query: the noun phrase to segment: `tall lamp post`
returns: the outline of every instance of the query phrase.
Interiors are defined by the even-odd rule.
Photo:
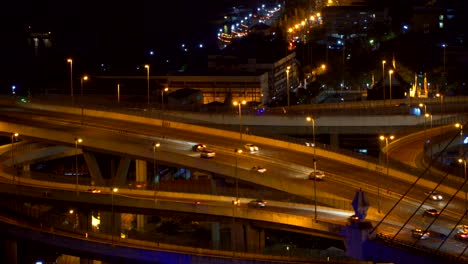
[[[446,74],[446,50],[447,44],[442,44],[443,50],[443,72],[445,76]]]
[[[385,104],[386,95],[384,94],[386,93],[385,88],[385,68],[386,60],[382,60],[382,82],[383,98]]]
[[[233,104],[234,106],[238,106],[239,120],[239,124],[240,140],[240,144],[242,145],[242,114],[242,110],[241,105],[245,105],[246,103],[246,101],[244,100],[240,101],[234,101]]]
[[[16,140],[16,138],[20,135],[17,133],[12,133],[11,136],[11,160],[12,168],[15,169],[14,152],[14,144]],[[13,177],[13,182],[15,182],[15,179],[16,173],[14,170]]]
[[[428,113],[425,113],[425,119],[428,118],[430,118],[430,130],[432,130],[433,124],[433,119],[432,114]],[[426,138],[426,144],[427,144],[431,143],[431,140],[428,139],[430,138]],[[430,147],[431,151],[430,149],[431,158],[432,160],[432,143],[430,146]]]
[[[76,184],[76,194],[79,195],[79,190],[78,188],[79,184],[78,167],[78,157],[77,153],[78,149],[78,144],[83,142],[84,141],[80,138],[75,138],[75,166]]]
[[[427,109],[426,104],[424,104],[420,103],[419,106],[421,109],[423,106],[424,110],[424,114],[423,112],[424,120],[424,135],[425,145],[427,142],[427,138],[426,123],[426,119]]]
[[[379,137],[381,141],[385,141],[385,152],[386,156],[385,160],[386,166],[386,176],[388,179],[389,174],[388,155],[388,142],[389,140],[393,140],[395,138],[393,135],[387,136],[380,135],[382,136]],[[380,183],[379,181],[378,190],[378,211],[380,214],[381,209],[380,195]]]
[[[150,100],[150,92],[149,77],[150,65],[144,65],[144,66],[147,71],[147,79],[146,77],[147,81],[147,102],[149,108]]]
[[[81,80],[81,97],[83,97],[83,85],[84,81],[87,81],[88,80],[88,76],[86,75],[82,77]]]
[[[287,88],[287,101],[288,111],[290,107],[290,93],[289,76],[290,68],[292,67],[288,66],[287,66],[286,70],[287,84],[286,82]]]
[[[117,87],[117,102],[120,103],[120,85],[118,82]]]
[[[240,204],[239,196],[238,183],[238,173],[237,175],[238,167],[238,155],[242,153],[243,153],[242,149],[237,149],[237,148],[234,150],[236,154],[235,153],[236,158],[235,169],[235,185],[236,197],[234,202],[232,203],[236,206],[239,206]]]
[[[164,92],[168,92],[169,90],[169,88],[167,87],[163,89],[161,89],[161,109],[164,110]]]
[[[389,94],[390,106],[392,102],[392,75],[394,72],[391,68],[389,71]]]
[[[152,147],[153,145],[153,172],[155,185],[159,183],[159,175],[157,175],[159,170],[158,167],[158,165],[156,161],[156,152],[160,153],[159,152],[160,142],[153,142]]]
[[[68,60],[67,58],[67,61],[70,65],[70,91],[72,99],[73,102],[73,99],[74,94],[73,87],[73,61],[70,57]]]
[[[317,200],[316,181],[317,173],[316,156],[316,152],[315,133],[315,119],[309,116],[306,119],[307,122],[311,122],[312,124],[312,130],[313,140],[312,138],[313,146],[313,155],[314,179],[313,183],[314,187],[314,219],[317,223]]]
[[[463,164],[464,175],[464,179],[466,182],[467,178],[467,173],[466,158],[464,157],[459,159],[458,158],[458,162]],[[464,201],[465,211],[468,210],[468,204],[467,199],[468,197],[467,192],[465,189]],[[466,218],[466,213],[465,216]]]
[[[444,112],[443,114],[443,94],[439,93],[438,94],[437,92],[436,97],[440,98],[440,113],[441,117],[440,119],[444,124],[443,116]],[[441,135],[443,131],[443,126],[441,126],[442,130]]]
[[[116,229],[115,226],[114,206],[114,193],[118,192],[118,188],[114,187],[112,188],[111,189],[111,215],[112,219],[111,226],[111,244],[113,244],[114,238],[114,234]]]

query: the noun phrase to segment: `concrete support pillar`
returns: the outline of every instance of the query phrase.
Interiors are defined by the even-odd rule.
[[[78,228],[80,231],[87,232],[92,232],[92,215],[91,211],[87,211],[83,212],[78,212]]]
[[[212,223],[211,224],[211,233],[212,249],[218,250],[219,248],[220,250],[220,223],[218,222],[214,222]]]
[[[117,187],[126,186],[126,182],[129,169],[131,161],[129,158],[123,157],[122,157],[118,165],[117,170],[112,181],[114,185],[113,187]]]
[[[339,148],[340,147],[339,138],[339,134],[331,133],[330,136],[330,145],[333,147]]]
[[[22,177],[29,178],[31,178],[30,168],[30,164],[24,164],[23,167]]]
[[[136,217],[136,221],[137,225],[136,227],[138,231],[144,231],[144,230],[146,223],[147,217],[148,216],[144,215],[137,214]]]
[[[348,226],[347,226],[345,231],[346,235],[346,255],[354,259],[360,260],[364,260],[365,257],[363,245],[368,239],[369,234],[371,225],[359,225],[356,223],[354,223]]]
[[[1,250],[3,253],[4,258],[2,262],[5,263],[17,264],[18,262],[18,245],[16,241],[10,240],[3,240],[1,244]]]
[[[246,250],[244,237],[244,227],[242,224],[238,223],[233,223],[231,226],[231,240],[232,250],[236,252],[245,252]]]
[[[136,181],[139,182],[147,182],[147,162],[144,160],[136,160]]]
[[[114,239],[118,239],[120,238],[121,228],[121,214],[119,213],[113,212],[115,213],[109,212],[101,212],[100,217],[101,215],[101,225],[100,227],[101,233],[107,234],[113,236]]]
[[[84,152],[83,155],[90,174],[91,176],[91,185],[104,186],[105,186],[105,183],[103,178],[97,161],[96,158],[93,153],[89,152]]]
[[[263,229],[259,228],[254,228],[250,225],[246,225],[245,227],[246,231],[246,236],[245,240],[247,245],[247,252],[252,253],[263,253],[263,251],[265,247],[265,234]]]

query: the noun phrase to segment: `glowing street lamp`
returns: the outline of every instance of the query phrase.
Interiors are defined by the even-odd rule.
[[[149,108],[150,100],[150,92],[149,77],[150,65],[144,65],[144,66],[147,71],[147,79],[146,77],[147,81],[147,102]]]
[[[314,218],[316,222],[317,220],[317,208],[316,181],[317,176],[316,153],[315,131],[315,125],[316,127],[315,120],[315,119],[309,116],[307,118],[306,116],[306,121],[312,123],[312,129],[313,141],[312,139],[313,147],[313,154],[314,180]]]
[[[242,112],[241,105],[246,105],[246,101],[244,100],[240,101],[242,102],[236,101],[234,101],[233,104],[234,106],[238,106],[239,118],[239,125],[240,139],[240,143],[242,146]]]
[[[13,168],[15,168],[14,153],[14,144],[16,140],[16,138],[20,135],[17,133],[12,133],[11,136],[11,163]],[[13,182],[15,182],[15,178],[16,172],[14,172],[13,175]]]
[[[382,60],[382,83],[383,97],[384,103],[386,98],[385,93],[385,68],[386,60]]]
[[[153,169],[154,181],[156,184],[159,183],[159,175],[157,175],[159,170],[158,169],[158,164],[156,162],[156,153],[157,151],[159,155],[159,148],[161,144],[159,143],[161,142],[153,142],[152,146],[153,148]]]
[[[427,138],[426,123],[426,113],[427,111],[426,104],[420,103],[419,106],[420,108],[424,107],[424,114],[423,112],[424,120],[424,129],[425,137],[424,135],[425,143],[427,143]]]
[[[74,91],[73,90],[73,69],[72,64],[73,66],[73,60],[70,58],[66,60],[68,61],[66,62],[70,63],[70,91],[72,99],[73,100]]]
[[[78,144],[83,142],[84,141],[80,138],[75,138],[75,166],[76,184],[76,194],[79,195],[79,190],[78,188],[79,184],[78,167],[78,157],[77,153],[78,149]]]
[[[388,142],[389,140],[393,140],[395,138],[393,135],[387,136],[382,135],[378,138],[382,141],[385,141],[385,146],[386,162],[386,175],[388,180],[389,173],[388,156],[388,151],[389,153],[388,146]],[[378,189],[378,212],[380,213],[381,209],[380,211],[380,184],[379,182]]]
[[[390,95],[389,93],[390,104],[391,104],[392,96],[392,75],[394,72],[391,68],[389,71],[389,91]]]
[[[237,154],[235,154],[236,158],[235,171],[235,181],[236,197],[233,203],[235,206],[239,206],[240,204],[239,196],[238,183],[238,173],[237,175],[238,167],[238,155],[243,153],[242,149],[236,149],[233,151]]]
[[[86,75],[82,77],[81,80],[81,98],[83,95],[83,82],[88,80],[88,75],[87,77]]]
[[[112,188],[111,189],[111,214],[112,220],[111,225],[112,223],[111,230],[111,244],[113,244],[115,229],[116,231],[115,224],[114,207],[114,193],[116,193],[118,192],[118,188],[114,187]]]
[[[163,89],[161,89],[161,109],[164,110],[164,92],[168,92],[169,90],[169,88],[167,87]]]

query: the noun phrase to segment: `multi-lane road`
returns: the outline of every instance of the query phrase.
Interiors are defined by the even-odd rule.
[[[304,153],[268,144],[258,144],[260,150],[255,153],[236,154],[233,149],[243,147],[240,142],[231,138],[195,133],[180,130],[129,121],[87,117],[86,122],[82,124],[81,116],[55,112],[3,107],[0,115],[1,129],[4,133],[19,132],[24,139],[47,141],[52,143],[73,146],[75,137],[83,137],[82,147],[90,151],[112,153],[151,161],[154,153],[151,144],[156,141],[161,143],[158,159],[168,165],[177,165],[219,173],[223,172],[231,177],[236,176],[235,168],[236,158],[238,169],[237,176],[242,180],[277,188],[283,191],[311,199],[314,197],[313,189],[314,181],[308,180],[307,176],[312,169],[312,152]],[[325,214],[322,205],[327,205],[326,199],[320,199],[334,194],[334,200],[340,200],[346,203],[352,200],[357,190],[362,189],[368,194],[371,205],[367,218],[376,224],[407,190],[411,179],[386,178],[378,164],[369,168],[363,168],[349,163],[337,161],[326,156],[318,156],[317,167],[325,172],[326,176],[325,180],[316,182],[317,198],[321,201],[318,216],[319,221],[339,220],[343,223],[347,222],[347,217],[352,214],[349,203],[341,206],[350,213],[336,214],[332,217]],[[426,197],[428,187],[416,186],[399,205],[379,228],[378,232],[382,232],[390,235],[394,234],[419,206]],[[463,200],[457,198],[451,202],[444,214],[432,225],[431,230],[436,234],[448,234],[460,218]],[[445,194],[445,200],[440,202],[430,201],[423,205],[397,238],[415,242],[410,230],[415,227],[425,228],[431,221],[430,217],[423,217],[423,211],[428,208],[442,209],[451,194]],[[217,153],[215,159],[203,159],[190,148],[196,143],[204,143]],[[306,210],[273,206],[267,206],[266,210],[278,211],[293,215],[312,215],[312,206],[308,205]],[[465,244],[450,237],[450,247],[443,247],[455,253],[460,252]],[[438,235],[417,243],[431,247],[437,247],[442,236]],[[251,172],[253,166],[262,166],[268,170],[264,173]],[[230,202],[224,205],[231,207]]]

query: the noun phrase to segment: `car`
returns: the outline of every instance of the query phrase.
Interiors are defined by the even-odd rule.
[[[101,193],[101,190],[100,189],[92,188],[93,189],[88,189],[88,192],[93,193]]]
[[[456,227],[456,231],[459,232],[464,233],[468,233],[468,225],[462,224],[461,225],[457,225]]]
[[[255,152],[259,150],[258,146],[255,145],[250,143],[248,143],[244,145],[244,147],[247,151],[251,152]]]
[[[255,199],[257,200],[253,200],[248,203],[249,206],[257,208],[262,208],[266,207],[267,202],[261,199]]]
[[[412,230],[412,236],[419,239],[423,240],[429,238],[430,234],[430,232],[429,231],[425,231],[420,228],[416,228]]]
[[[214,151],[206,150],[206,149],[200,152],[200,157],[203,158],[214,158],[216,154]]]
[[[433,216],[437,216],[441,213],[436,209],[433,208],[429,209],[428,209],[424,211],[424,215]]]
[[[443,196],[439,193],[434,191],[429,191],[431,192],[427,192],[424,194],[429,195],[429,199],[433,200],[434,201],[441,201],[443,200]]]
[[[457,238],[455,239],[462,240],[467,240],[468,238],[468,232],[457,232],[455,236]]]
[[[263,167],[259,166],[255,166],[250,170],[255,171],[261,173],[263,173],[267,171],[267,169]]]
[[[317,180],[323,180],[325,177],[325,173],[323,171],[317,170],[316,172],[312,171],[309,175],[309,179],[314,180],[314,179]]]
[[[196,152],[200,152],[206,149],[206,145],[202,144],[197,144],[192,146],[192,150]]]
[[[355,214],[353,215],[352,215],[347,219],[352,223],[360,222],[359,221],[359,216]]]

